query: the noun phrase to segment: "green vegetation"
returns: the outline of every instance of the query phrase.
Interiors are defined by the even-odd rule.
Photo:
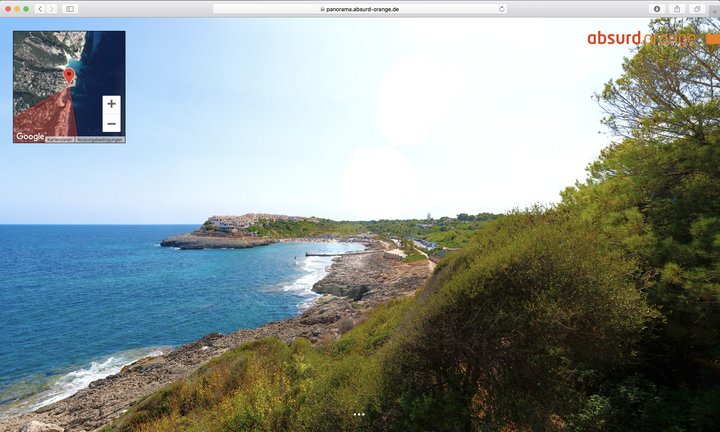
[[[408,256],[403,260],[406,262],[413,262],[426,260],[428,258],[424,255],[419,253],[415,253],[413,254]]]
[[[437,243],[439,247],[458,248],[464,246],[484,223],[500,216],[486,213],[475,215],[460,214],[457,218],[444,217],[436,220],[392,220],[370,221],[335,221],[328,219],[291,221],[281,221],[261,220],[256,224],[244,229],[251,233],[256,232],[261,237],[290,238],[315,237],[329,235],[347,236],[368,232],[401,238],[418,238],[431,242]],[[207,230],[218,230],[207,222],[203,227]]]
[[[462,222],[467,221],[473,222],[474,221],[487,221],[495,219],[498,215],[493,214],[489,213],[480,213],[476,215],[470,215],[466,213],[461,213],[457,215],[457,220]]]
[[[382,414],[396,419],[391,428],[406,430],[436,430],[501,429],[507,426],[536,430],[549,429],[554,415],[563,418],[584,400],[581,388],[585,376],[611,370],[625,361],[646,320],[654,316],[631,277],[637,270],[636,263],[614,248],[612,241],[598,228],[552,210],[539,209],[513,214],[486,225],[470,245],[442,262],[394,339],[383,365],[383,390],[379,396]]]
[[[308,220],[300,220],[274,221],[261,219],[258,224],[249,227],[244,230],[251,232],[257,232],[258,236],[278,238],[292,238],[315,237],[326,235],[336,235],[343,236],[359,234],[365,231],[365,227],[360,223],[355,222],[335,221],[328,219],[320,219],[316,221]]]
[[[348,430],[368,430],[371,419],[352,415],[374,405],[374,398],[379,391],[380,366],[379,355],[414,300],[407,298],[402,300],[396,300],[376,309],[362,325],[354,328],[333,344],[313,349],[306,339],[298,339],[289,347],[275,339],[267,338],[245,344],[211,361],[188,377],[142,400],[111,426],[106,427],[103,431],[170,431],[185,430],[203,432],[238,430],[270,431],[287,430],[325,431]]]
[[[518,211],[481,224],[463,249],[444,258],[425,287],[416,296],[384,305],[334,343],[316,347],[301,339],[289,347],[273,339],[264,339],[233,350],[184,380],[147,398],[129,411],[109,430],[279,430],[328,431],[349,430],[458,431],[462,430],[673,431],[720,431],[720,102],[716,94],[720,78],[720,49],[716,46],[681,47],[644,45],[623,64],[624,76],[607,84],[598,99],[607,112],[606,124],[618,138],[588,170],[588,180],[565,190],[559,205]],[[703,33],[720,31],[716,20],[661,20],[651,23],[652,33]],[[402,237],[414,236],[409,222],[381,221],[367,224],[377,232],[403,232]]]
[[[219,228],[215,226],[208,220],[202,225],[202,229],[206,231],[218,231],[219,229]]]
[[[436,243],[441,247],[452,248],[460,248],[467,244],[483,224],[500,216],[487,213],[469,216],[463,213],[456,218],[443,217],[438,219],[390,220],[385,220],[362,222],[367,230],[381,235],[402,238],[417,238]]]
[[[719,46],[701,44],[690,49],[668,46],[643,46],[634,57],[623,62],[624,76],[608,84],[598,98],[608,115],[604,121],[622,140],[603,151],[599,160],[589,167],[589,180],[564,191],[562,210],[598,226],[615,239],[616,247],[640,262],[639,289],[646,294],[649,306],[661,312],[658,319],[651,321],[636,349],[637,357],[619,377],[600,385],[594,398],[594,408],[611,429],[624,430],[720,430],[720,266],[720,101],[717,94],[720,66]],[[682,33],[702,35],[720,30],[717,20],[657,20],[652,27],[655,33]]]

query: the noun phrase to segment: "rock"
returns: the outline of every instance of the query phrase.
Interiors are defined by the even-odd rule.
[[[66,430],[59,426],[52,424],[44,423],[37,421],[33,420],[28,423],[20,429],[20,432],[63,432]]]
[[[269,245],[275,243],[273,239],[249,236],[235,237],[230,236],[226,237],[217,237],[189,234],[185,234],[163,239],[160,246],[167,247],[176,247],[185,250],[210,249],[238,249]]]
[[[313,291],[320,293],[329,294],[341,297],[346,297],[356,301],[362,299],[364,295],[382,284],[381,272],[389,265],[382,260],[382,252],[371,254],[342,256],[333,260],[329,274],[313,286]]]
[[[329,324],[337,321],[341,319],[341,315],[338,311],[331,308],[326,307],[326,308],[316,310],[312,310],[304,314],[300,320],[300,323],[307,325],[324,324]]]
[[[405,253],[401,251],[397,249],[393,251],[387,251],[383,253],[383,258],[393,259],[398,261],[402,261],[405,257]]]

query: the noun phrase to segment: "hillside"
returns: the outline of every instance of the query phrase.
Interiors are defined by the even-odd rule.
[[[677,46],[644,45],[623,63],[623,76],[606,84],[596,98],[607,114],[604,121],[615,140],[588,169],[588,180],[565,189],[558,205],[516,211],[479,225],[462,249],[442,261],[422,291],[377,307],[361,323],[333,343],[313,345],[302,337],[287,345],[271,337],[250,342],[205,365],[190,376],[144,399],[107,430],[199,431],[228,430],[296,431],[379,430],[486,430],[711,431],[720,429],[720,144],[720,100],[717,96],[720,49],[704,44],[690,50]],[[709,20],[660,20],[652,23],[651,33],[717,33],[717,23]]]

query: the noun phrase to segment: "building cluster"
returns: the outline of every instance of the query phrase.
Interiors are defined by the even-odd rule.
[[[269,221],[302,221],[306,220],[310,221],[317,222],[317,218],[271,214],[259,213],[250,213],[240,216],[213,216],[208,219],[206,223],[218,229],[225,230],[240,229],[244,229],[257,224],[262,220]]]

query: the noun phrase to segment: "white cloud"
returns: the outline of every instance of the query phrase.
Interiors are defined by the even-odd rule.
[[[420,143],[431,129],[446,118],[452,105],[458,100],[458,74],[453,64],[430,56],[412,56],[400,59],[389,70],[380,85],[379,107],[376,122],[384,137],[390,145],[411,145]]]
[[[586,35],[600,29],[607,32],[645,29],[646,20],[529,20],[403,20],[401,32],[412,46],[388,68],[378,88],[379,99],[377,126],[389,145],[402,147],[425,187],[427,200],[409,204],[405,217],[427,213],[452,215],[464,211],[503,211],[536,203],[557,202],[561,190],[585,175],[584,168],[608,142],[607,137],[599,136],[601,112],[591,97],[607,80],[620,74],[622,57],[629,54],[628,46],[590,46]]]
[[[341,191],[347,203],[352,209],[357,217],[364,219],[397,218],[404,217],[408,206],[414,199],[417,182],[417,175],[404,156],[398,149],[387,146],[361,148],[355,151],[349,160],[341,177]]]

